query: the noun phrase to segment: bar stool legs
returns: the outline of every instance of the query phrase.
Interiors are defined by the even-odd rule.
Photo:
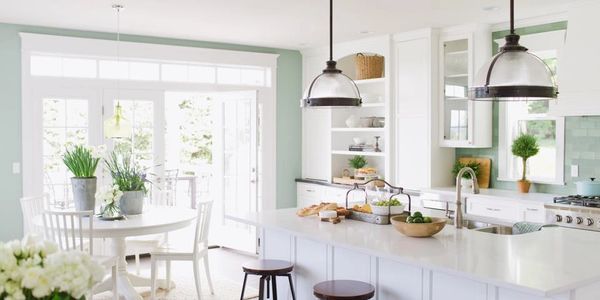
[[[277,285],[276,276],[282,276],[287,277],[289,283],[291,295],[293,300],[296,300],[294,288],[291,274],[286,274],[284,275],[271,275],[269,276],[265,275],[260,277],[259,282],[259,294],[258,299],[261,300],[268,299],[277,300],[278,298],[277,289]],[[243,283],[240,300],[244,300],[244,296],[247,279],[248,275],[249,274],[245,273]],[[266,299],[265,296],[265,283],[266,285]],[[272,291],[272,299],[271,296],[271,289]]]

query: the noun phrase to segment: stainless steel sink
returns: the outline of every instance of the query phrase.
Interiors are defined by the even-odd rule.
[[[513,233],[512,227],[504,226],[488,226],[490,227],[475,228],[474,230],[487,233],[503,235],[512,235]]]

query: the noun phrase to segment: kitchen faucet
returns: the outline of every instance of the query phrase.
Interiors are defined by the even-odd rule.
[[[455,227],[459,229],[463,227],[463,215],[461,197],[461,179],[465,172],[471,174],[471,179],[473,183],[472,188],[472,194],[479,194],[479,188],[477,178],[474,170],[468,167],[463,167],[465,168],[460,169],[457,174],[456,181],[456,202],[455,223]]]

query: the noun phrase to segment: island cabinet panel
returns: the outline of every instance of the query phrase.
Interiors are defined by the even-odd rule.
[[[313,299],[313,287],[316,283],[327,280],[328,271],[328,249],[326,244],[320,243],[302,238],[297,238],[296,240],[295,271],[294,269],[296,282],[295,284],[297,299]]]
[[[566,293],[561,295],[551,297],[537,296],[532,295],[508,289],[499,288],[497,293],[498,297],[497,300],[562,300],[581,299],[585,299],[580,297],[574,298],[570,298],[570,293]],[[596,297],[588,299],[598,299],[597,294]],[[492,299],[495,300],[497,299]]]
[[[277,259],[291,261],[293,257],[292,246],[293,248],[293,236],[283,231],[269,229],[263,230],[263,235],[261,239],[262,247],[262,251],[261,256],[267,259]]]
[[[372,283],[371,276],[371,257],[368,255],[363,253],[340,247],[333,247],[333,279],[337,280],[342,279],[355,280]]]
[[[395,300],[399,299],[406,300],[423,300],[423,290],[422,292],[423,283],[422,276],[423,272],[421,268],[419,268],[403,264],[391,260],[379,258],[377,266],[377,300]]]
[[[487,284],[453,275],[451,275],[441,272],[437,272],[433,271],[431,278],[430,288],[431,286],[431,300],[446,300],[450,299],[471,300],[478,300],[487,299],[488,292],[487,291]]]

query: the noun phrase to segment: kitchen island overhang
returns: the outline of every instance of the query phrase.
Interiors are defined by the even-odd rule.
[[[405,299],[487,299],[491,300],[542,299],[564,299],[575,300],[600,299],[600,256],[592,255],[600,252],[600,235],[596,232],[558,228],[545,228],[541,231],[520,235],[504,236],[447,226],[434,237],[422,239],[403,236],[391,226],[370,224],[346,219],[340,224],[321,222],[315,217],[303,218],[296,216],[293,208],[236,216],[235,220],[258,226],[261,238],[260,253],[263,258],[289,259],[297,265],[296,280],[298,286],[310,290],[315,282],[331,279],[355,279],[374,283],[378,290],[378,299],[395,299],[401,295]],[[299,299],[312,299],[312,293],[299,292]],[[403,278],[397,281],[389,278]]]

